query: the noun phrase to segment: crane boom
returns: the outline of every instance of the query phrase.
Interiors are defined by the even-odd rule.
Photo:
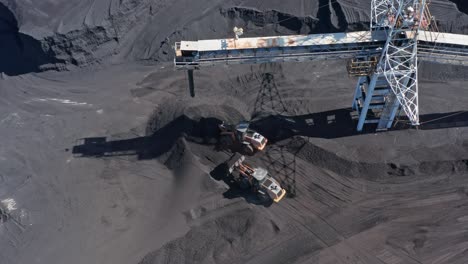
[[[188,70],[191,78],[194,69],[223,64],[251,64],[273,62],[301,62],[311,60],[342,59],[350,59],[347,67],[349,75],[359,77],[355,89],[352,107],[358,114],[357,130],[362,131],[365,124],[376,124],[376,130],[385,130],[391,127],[398,111],[403,110],[412,125],[419,125],[418,76],[418,60],[457,65],[468,65],[468,36],[448,33],[439,33],[427,7],[427,0],[371,0],[371,8],[370,31],[303,35],[240,38],[238,34],[234,38],[175,42],[175,68]]]

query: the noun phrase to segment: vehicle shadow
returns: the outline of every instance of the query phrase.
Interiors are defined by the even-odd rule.
[[[32,72],[37,72],[42,71],[40,67],[47,64],[51,66],[56,63],[63,63],[64,61],[55,58],[55,54],[51,49],[45,51],[41,42],[30,36],[19,32],[19,28],[17,19],[12,11],[4,4],[0,2],[0,72],[10,76],[14,76]]]

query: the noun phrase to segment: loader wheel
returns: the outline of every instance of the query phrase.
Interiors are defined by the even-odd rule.
[[[230,148],[231,139],[227,136],[220,136],[217,143],[216,144],[216,150],[219,151],[225,150]]]
[[[247,155],[252,156],[254,154],[254,150],[252,146],[250,145],[244,145],[243,148],[243,152]]]
[[[219,142],[220,145],[224,147],[228,147],[232,145],[232,139],[228,136],[221,136]]]
[[[223,163],[214,168],[214,170],[210,172],[210,176],[214,179],[218,181],[222,180],[226,178],[230,175],[228,165],[225,163]]]
[[[240,189],[245,190],[249,190],[247,189],[251,188],[251,186],[249,180],[247,178],[243,178],[239,181],[239,185]]]
[[[263,203],[267,203],[272,200],[270,196],[268,194],[259,192],[257,194],[258,201],[263,204]]]

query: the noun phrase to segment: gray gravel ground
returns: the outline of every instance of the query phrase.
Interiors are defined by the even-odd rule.
[[[22,1],[0,0],[0,212],[0,263],[12,264],[33,263],[341,263],[468,263],[468,100],[466,84],[468,73],[467,68],[421,64],[420,103],[423,125],[419,130],[402,128],[383,133],[354,134],[348,111],[356,79],[348,77],[342,61],[236,66],[205,69],[195,73],[196,98],[189,97],[185,72],[173,71],[171,44],[179,39],[220,38],[229,35],[234,24],[244,27],[248,36],[327,32],[367,28],[370,0],[339,0],[324,10],[325,1],[192,0],[97,1]],[[251,196],[214,179],[210,174],[229,154],[214,149],[209,121],[215,119],[233,122],[254,117],[253,125],[271,140],[266,151],[251,158],[252,163],[266,167],[288,190],[288,198],[270,206],[258,205]],[[467,7],[460,1],[433,0],[431,7],[443,30],[468,34]],[[263,98],[259,91],[266,76],[272,76],[279,92],[272,100]],[[291,17],[290,23],[278,23],[278,17]],[[330,116],[335,116],[336,123],[321,123]],[[96,150],[90,142],[101,142]]]

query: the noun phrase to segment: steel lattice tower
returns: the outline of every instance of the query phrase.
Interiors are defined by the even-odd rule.
[[[427,27],[428,23],[423,14],[426,7],[426,0],[372,0],[371,9],[371,31],[384,30],[387,34],[387,40],[373,72],[366,76],[362,76],[359,80],[356,89],[353,108],[359,112],[359,118],[357,130],[361,131],[365,123],[377,123],[377,130],[384,130],[391,127],[397,111],[401,107],[409,119],[412,125],[419,125],[418,90],[417,57],[417,36],[421,27]],[[368,117],[368,109],[380,110],[379,114],[373,119]],[[362,64],[362,60],[358,59],[354,61]],[[372,62],[368,57],[364,60]]]

